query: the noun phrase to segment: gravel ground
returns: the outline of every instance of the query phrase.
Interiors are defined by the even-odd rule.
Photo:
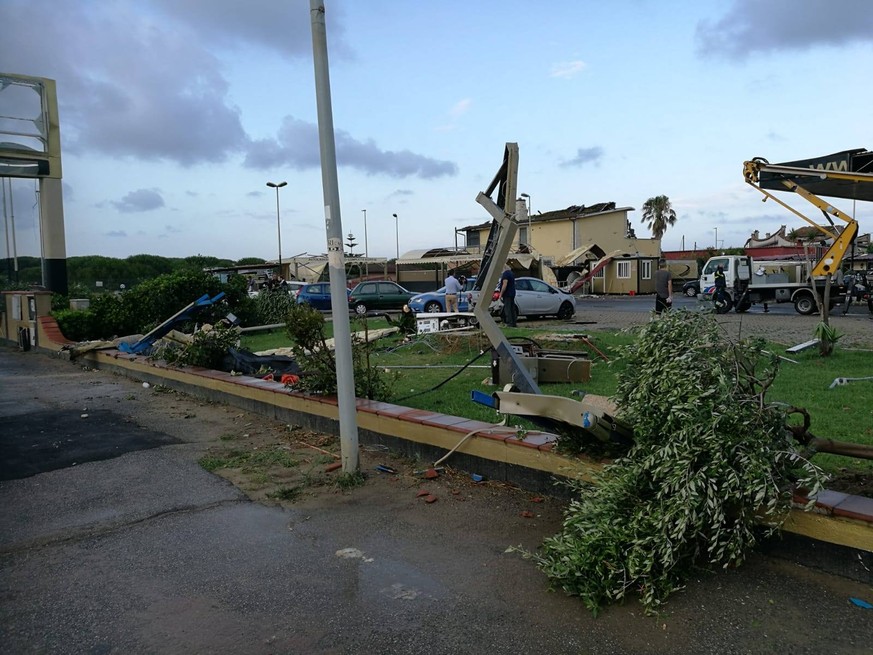
[[[818,316],[803,316],[795,314],[765,314],[761,312],[741,314],[732,313],[716,316],[716,320],[722,325],[727,335],[733,338],[759,336],[790,347],[808,341],[814,337],[815,328],[820,321]],[[587,309],[582,302],[577,310],[576,322],[586,324],[588,331],[623,329],[633,325],[640,325],[650,321],[652,316],[650,312],[624,311],[602,311],[598,309]],[[839,346],[848,348],[873,349],[873,321],[866,311],[830,317],[830,322],[841,336]]]

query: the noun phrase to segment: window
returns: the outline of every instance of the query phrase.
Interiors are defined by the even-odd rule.
[[[605,274],[606,266],[604,266],[595,272],[595,273],[593,277],[597,279],[603,279],[605,278]]]
[[[549,293],[551,290],[549,286],[546,283],[539,280],[530,280],[529,283],[532,291],[543,293]]]
[[[717,266],[722,266],[723,270],[727,271],[729,259],[725,258],[714,258],[707,264],[704,270],[704,275],[710,275],[716,272]]]
[[[622,279],[629,279],[631,276],[631,261],[618,261],[617,264],[617,278]]]
[[[647,280],[652,278],[652,260],[645,260],[641,262],[641,278]]]

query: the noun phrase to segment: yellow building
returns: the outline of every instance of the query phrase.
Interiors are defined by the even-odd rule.
[[[628,213],[635,210],[631,207],[616,207],[614,201],[590,206],[574,206],[529,217],[522,217],[514,250],[538,253],[544,265],[551,268],[560,286],[569,286],[593,272],[590,279],[577,291],[604,294],[654,293],[654,276],[661,254],[660,239],[637,238],[628,218]],[[491,222],[460,229],[467,235],[467,253],[479,252],[486,244]]]

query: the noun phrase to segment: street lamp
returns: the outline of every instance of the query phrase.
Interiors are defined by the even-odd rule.
[[[398,215],[394,212],[393,216],[395,219],[395,224],[396,246],[396,260],[399,260],[399,222]]]
[[[528,216],[528,231],[527,235],[528,245],[531,246],[532,244],[531,219],[531,198],[529,194],[525,193],[521,193],[520,196],[526,199],[527,204]]]
[[[277,225],[278,241],[278,262],[280,277],[282,274],[282,261],[281,228],[279,202],[279,189],[287,185],[287,181],[284,181],[279,183],[267,182],[266,185],[271,188],[276,188]]]
[[[363,217],[364,228],[365,238],[365,258],[369,257],[368,256],[368,247],[367,224],[367,209],[362,209]]]

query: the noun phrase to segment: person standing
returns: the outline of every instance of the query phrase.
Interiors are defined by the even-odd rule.
[[[517,316],[515,300],[516,292],[515,278],[510,266],[506,263],[504,271],[500,279],[500,286],[499,299],[503,302],[502,315],[504,325],[508,327],[516,327]]]
[[[656,314],[660,315],[665,310],[670,308],[673,300],[672,275],[668,269],[666,261],[662,260],[659,264],[659,269],[655,275],[655,289],[656,293],[655,310]]]
[[[445,286],[446,298],[445,302],[446,306],[446,311],[452,313],[459,313],[458,303],[461,290],[461,284],[454,274],[454,270],[449,270],[448,276],[445,280]]]

